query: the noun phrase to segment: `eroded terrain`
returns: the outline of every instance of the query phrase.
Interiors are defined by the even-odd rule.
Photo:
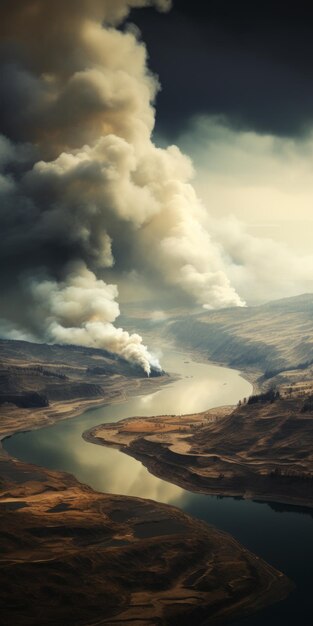
[[[18,625],[96,624],[187,624],[194,618],[198,624],[223,622],[229,616],[244,615],[284,597],[292,587],[289,581],[281,574],[247,551],[228,535],[190,518],[175,508],[149,501],[97,493],[65,474],[45,470],[13,461],[1,461],[0,465],[1,481],[0,504],[0,573],[1,623]]]
[[[228,535],[193,519],[172,507],[140,499],[96,493],[67,474],[49,471],[14,460],[2,453],[0,464],[0,591],[3,623],[19,626],[122,624],[189,624],[192,619],[198,624],[224,623],[230,618],[246,615],[285,597],[292,587],[287,578],[242,547]],[[79,412],[91,404],[118,401],[126,394],[155,390],[163,382],[167,382],[166,377],[148,379],[140,377],[136,371],[122,371],[125,366],[101,351],[32,345],[16,342],[3,342],[1,426],[1,437],[22,429],[32,429]]]
[[[179,416],[160,416],[153,418],[132,418],[94,428],[85,436],[91,441],[105,445],[113,445],[141,461],[153,473],[187,489],[205,493],[242,496],[248,498],[259,498],[307,506],[313,506],[313,454],[312,450],[313,428],[313,382],[307,382],[281,386],[277,392],[256,396],[236,408],[228,407],[214,409],[198,414]]]

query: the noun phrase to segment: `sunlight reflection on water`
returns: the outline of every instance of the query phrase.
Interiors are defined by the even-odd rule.
[[[209,363],[198,363],[192,360],[184,361],[185,355],[171,351],[163,355],[163,366],[167,371],[179,374],[180,378],[165,386],[154,393],[129,398],[126,402],[89,410],[80,416],[39,430],[17,435],[6,442],[6,447],[9,452],[24,460],[55,469],[60,469],[71,472],[81,481],[100,491],[153,499],[166,503],[178,504],[186,492],[182,489],[150,474],[139,462],[115,449],[91,444],[82,439],[82,433],[98,424],[115,421],[132,416],[151,416],[165,414],[182,414],[202,411],[215,406],[237,403],[238,399],[250,394],[252,389],[250,383],[243,379],[237,371],[213,365]]]

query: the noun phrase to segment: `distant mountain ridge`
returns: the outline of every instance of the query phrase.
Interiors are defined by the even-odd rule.
[[[95,358],[100,358],[106,361],[107,366],[110,368],[110,373],[134,373],[134,369],[137,371],[136,367],[126,362],[115,355],[103,349],[92,348],[83,346],[39,343],[30,342],[22,340],[0,339],[0,345],[1,361],[8,359],[16,359],[20,362],[24,358],[29,362],[35,362],[39,360],[48,364],[58,363],[62,362],[65,365],[71,365],[78,366],[82,358],[85,366],[88,362],[90,365],[95,364]]]
[[[123,316],[123,325],[131,332],[140,331],[151,346],[158,341],[168,342],[173,339],[179,347],[194,350],[201,353],[210,360],[239,369],[251,368],[267,375],[276,375],[280,372],[296,368],[301,369],[302,375],[313,375],[313,369],[305,374],[304,370],[313,362],[313,293],[271,301],[261,305],[245,307],[235,307],[216,310],[204,310],[186,315],[186,312],[179,314],[166,312],[163,319],[156,322],[147,314],[143,317],[130,310],[128,317]]]
[[[270,302],[259,306],[240,308],[231,308],[215,311],[208,311],[180,320],[175,320],[168,324],[167,333],[173,336],[179,343],[205,352],[210,359],[226,363],[234,367],[253,367],[263,371],[278,371],[310,365],[313,360],[313,294],[303,294],[303,295]]]
[[[288,307],[289,310],[293,309],[294,310],[301,310],[305,307],[308,307],[313,313],[313,293],[305,293],[297,296],[287,297],[276,300],[269,301],[266,303],[259,306],[270,308],[284,308]]]

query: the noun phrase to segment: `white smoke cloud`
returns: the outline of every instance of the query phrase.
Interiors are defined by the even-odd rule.
[[[192,188],[187,182],[192,172],[191,162],[173,146],[166,150],[157,149],[152,143],[147,144],[144,160],[138,156],[134,146],[117,136],[111,134],[99,139],[92,147],[86,146],[72,153],[63,153],[54,161],[36,163],[32,171],[28,173],[26,183],[33,196],[51,189],[53,207],[58,196],[58,209],[52,208],[42,216],[41,225],[37,227],[40,233],[58,231],[63,220],[66,235],[80,245],[81,253],[99,267],[109,267],[113,265],[110,236],[105,231],[116,223],[120,229],[123,222],[127,235],[128,253],[133,262],[135,268],[150,267],[150,271],[160,275],[166,284],[178,287],[191,296],[195,302],[210,308],[243,304],[223,270],[223,262],[218,245],[214,244],[204,226],[206,212]],[[119,243],[117,239],[115,247],[119,254]]]
[[[202,117],[194,121],[188,133],[180,139],[179,143],[192,154],[196,164],[196,179],[193,184],[211,211],[206,213],[205,228],[223,251],[223,269],[238,292],[250,303],[294,295],[313,289],[312,219],[312,205],[313,189],[312,176],[313,154],[313,137],[311,131],[304,137],[296,140],[257,134],[253,132],[229,128],[223,120],[207,117]]]
[[[35,337],[30,333],[20,328],[15,324],[13,324],[8,320],[0,318],[0,337],[4,337],[11,340],[22,340],[32,342],[36,341]]]
[[[151,365],[157,370],[161,369],[158,360],[152,356],[142,342],[142,338],[137,334],[131,334],[112,325],[120,314],[119,306],[116,300],[118,293],[117,286],[108,284],[99,279],[80,262],[69,268],[67,272],[66,280],[61,282],[46,280],[38,282],[32,281],[30,286],[35,302],[34,313],[37,317],[37,323],[42,326],[42,333],[48,342],[52,342],[103,348],[117,354],[128,361],[140,365],[148,376],[151,372]]]
[[[207,226],[207,214],[190,183],[193,173],[192,163],[175,145],[164,149],[156,147],[151,139],[155,116],[153,102],[158,89],[158,81],[148,70],[145,46],[137,40],[133,31],[122,32],[114,28],[133,7],[153,6],[165,11],[171,3],[151,0],[57,0],[50,4],[43,0],[17,0],[8,7],[0,6],[0,33],[4,42],[0,83],[4,95],[2,109],[4,139],[0,145],[2,209],[1,217],[5,242],[1,253],[10,273],[1,279],[9,302],[13,282],[25,298],[23,310],[15,314],[23,318],[24,327],[47,340],[103,347],[140,364],[148,374],[152,366],[158,366],[138,335],[130,335],[113,325],[119,314],[117,286],[105,283],[102,276],[114,267],[115,277],[126,270],[145,274],[153,286],[155,281],[205,307],[243,306],[244,302],[230,282],[223,248],[219,242],[213,241]]]
[[[295,295],[312,290],[313,282],[313,254],[298,254],[292,250],[284,243],[268,238],[255,236],[247,232],[247,225],[233,217],[228,218],[210,219],[211,231],[221,243],[228,254],[225,263],[225,268],[232,282],[244,297],[251,302],[263,302],[270,299],[275,299],[287,296]]]

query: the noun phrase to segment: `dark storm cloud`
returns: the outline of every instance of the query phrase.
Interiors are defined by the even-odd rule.
[[[132,13],[131,18],[139,27],[149,50],[151,68],[159,74],[163,88],[157,99],[157,130],[175,136],[185,126],[188,119],[199,114],[219,115],[227,117],[233,125],[252,128],[258,131],[281,135],[294,136],[302,133],[313,123],[313,95],[312,66],[313,62],[312,9],[302,2],[292,3],[270,1],[220,0],[174,0],[171,13],[164,16],[148,10]]]

